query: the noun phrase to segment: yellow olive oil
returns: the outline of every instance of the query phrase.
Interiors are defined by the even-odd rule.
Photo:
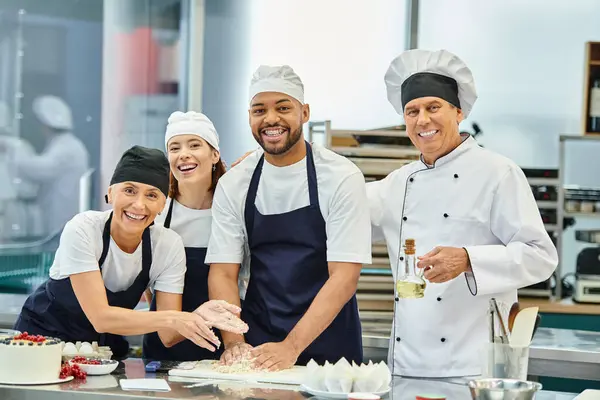
[[[424,293],[426,286],[426,282],[415,282],[398,280],[396,283],[397,296],[400,298],[407,299],[421,298],[424,297]]]

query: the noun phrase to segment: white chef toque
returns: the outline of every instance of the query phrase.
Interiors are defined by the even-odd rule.
[[[176,111],[171,114],[168,120],[165,137],[165,147],[167,147],[169,140],[174,137],[180,135],[195,135],[203,139],[216,150],[219,151],[219,136],[211,120],[205,115],[199,112],[189,111],[185,113],[180,111]]]
[[[36,98],[33,102],[33,110],[37,118],[45,125],[52,128],[60,130],[72,130],[73,128],[72,114],[70,108],[63,100],[58,97],[49,95],[45,95]]]
[[[265,92],[276,92],[285,94],[290,96],[297,100],[304,105],[304,87],[300,78],[289,65],[273,66],[261,65],[254,73],[251,82],[249,92],[249,102],[251,103],[253,98],[258,94]]]
[[[405,105],[410,101],[416,98],[432,96],[441,98],[461,109],[466,119],[470,113],[477,98],[473,75],[471,71],[459,57],[445,50],[431,51],[420,49],[412,49],[404,52],[394,59],[388,69],[384,78],[387,90],[387,97],[398,114],[403,115]]]

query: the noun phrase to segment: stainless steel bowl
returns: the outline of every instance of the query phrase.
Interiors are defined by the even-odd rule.
[[[471,394],[473,400],[533,400],[537,391],[541,390],[542,386],[540,383],[534,382],[511,379],[478,379],[470,381],[468,385],[470,390]]]

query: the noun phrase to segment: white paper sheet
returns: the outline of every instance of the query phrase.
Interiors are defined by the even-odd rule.
[[[122,389],[124,390],[147,391],[157,391],[166,392],[171,390],[169,385],[165,379],[121,379],[119,382]]]

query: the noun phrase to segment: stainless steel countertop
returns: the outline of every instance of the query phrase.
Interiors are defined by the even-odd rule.
[[[600,380],[600,333],[562,329],[540,328],[536,333],[530,350],[529,373],[535,376],[545,376],[566,378]],[[365,350],[365,357],[370,357],[374,360],[386,360],[389,341],[389,336],[385,334],[391,330],[391,325],[388,320],[367,318],[367,320],[363,325],[363,346]],[[12,328],[15,321],[27,296],[14,294],[0,294],[0,328]],[[127,338],[134,345],[141,345],[141,336]]]
[[[535,335],[530,348],[528,372],[530,375],[578,379],[600,380],[600,333],[596,332],[548,328],[539,328]],[[387,349],[389,344],[389,337],[383,337],[381,333],[371,334],[367,331],[363,336],[363,345],[365,349]]]
[[[215,400],[219,399],[235,400],[239,399],[290,400],[301,400],[313,397],[300,391],[300,386],[284,385],[268,385],[239,382],[218,382],[200,387],[186,388],[185,386],[199,382],[211,382],[207,380],[173,377],[169,377],[164,374],[145,374],[143,363],[138,359],[129,359],[124,362],[124,366],[117,369],[114,374],[103,376],[89,376],[85,382],[72,381],[58,385],[36,386],[12,386],[0,385],[0,398],[6,400],[94,400],[110,396],[115,398],[136,400],[147,399],[190,399]],[[468,389],[463,383],[451,383],[440,381],[394,377],[392,391],[383,399],[406,400],[414,400],[416,394],[443,394],[450,400],[471,399]],[[119,385],[119,379],[130,379],[145,378],[165,378],[171,387],[171,392],[123,391]],[[543,390],[536,395],[536,400],[573,400],[577,394],[567,393],[547,392]]]
[[[539,328],[536,333],[532,342],[530,350],[530,357],[551,360],[591,363],[596,363],[600,364],[600,332],[581,331],[565,329],[543,328]],[[363,337],[363,345],[367,347],[388,348],[389,344],[389,337],[371,334],[365,330]]]

